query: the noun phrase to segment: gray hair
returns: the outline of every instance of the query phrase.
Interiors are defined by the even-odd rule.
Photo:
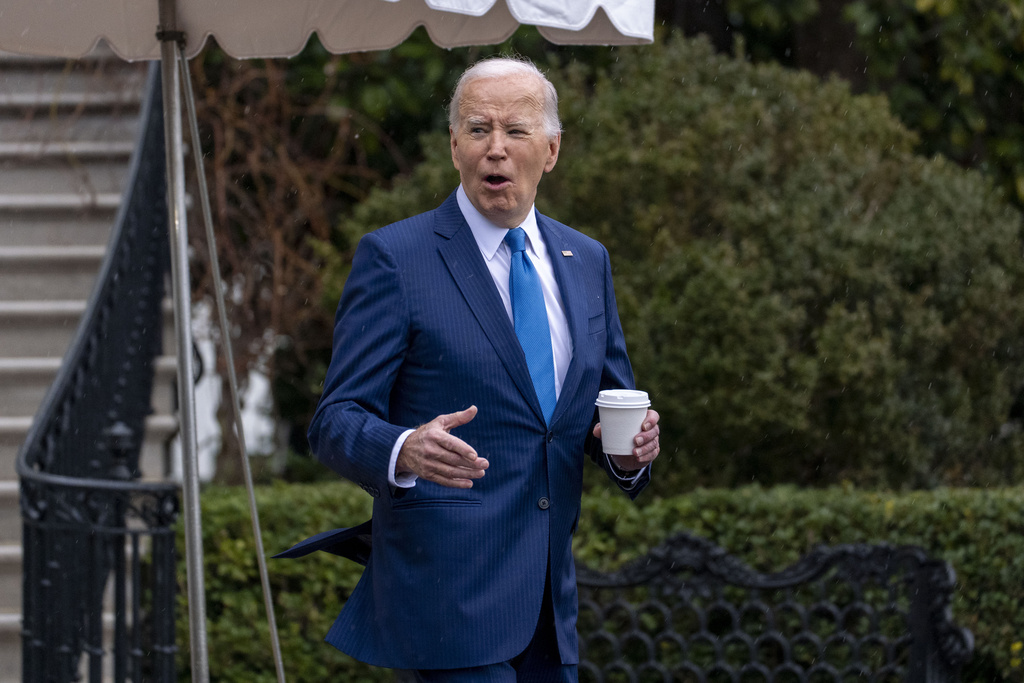
[[[448,109],[449,126],[457,133],[459,129],[461,103],[465,88],[472,81],[484,78],[511,76],[534,76],[541,81],[544,98],[542,114],[544,130],[550,140],[560,135],[561,128],[558,112],[558,97],[555,87],[533,63],[525,58],[505,57],[496,57],[479,61],[467,69],[456,84]]]

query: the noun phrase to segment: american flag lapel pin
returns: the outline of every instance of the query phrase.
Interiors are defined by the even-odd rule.
[[[565,257],[569,257],[573,256],[573,254],[571,250],[562,250],[561,254]]]

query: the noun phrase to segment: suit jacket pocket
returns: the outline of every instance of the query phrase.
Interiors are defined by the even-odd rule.
[[[605,322],[605,317],[603,312],[590,317],[588,323],[588,334],[596,334],[605,331],[606,327]]]
[[[395,501],[392,506],[393,511],[398,511],[414,509],[439,508],[476,507],[481,506],[481,500],[463,499],[423,498],[418,499]]]

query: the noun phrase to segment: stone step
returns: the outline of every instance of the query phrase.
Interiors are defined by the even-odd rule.
[[[0,414],[7,417],[34,416],[58,372],[62,359],[55,357],[30,358],[0,358]],[[162,356],[156,359],[154,381],[157,385],[170,385],[175,381],[176,367],[176,357]],[[172,397],[164,392],[154,392],[153,409],[155,413],[171,413],[175,407],[170,402]]]
[[[9,358],[40,357],[48,356],[63,357],[76,331],[81,317],[86,309],[87,303],[83,300],[53,300],[47,301],[32,300],[28,301],[0,301],[0,329],[3,333],[3,356]],[[163,306],[163,352],[168,355],[173,354],[176,347],[172,303],[166,299]],[[83,293],[87,296],[91,293],[87,290]]]
[[[0,61],[0,71],[3,75],[6,92],[42,92],[59,94],[72,93],[123,92],[139,97],[143,89],[147,73],[147,64],[131,63],[115,58],[98,60],[69,60],[56,69],[52,62],[32,60]]]
[[[15,109],[44,109],[51,113],[54,109],[91,108],[137,108],[141,102],[147,71],[145,65],[127,63],[120,60],[106,60],[91,63],[79,62],[68,62],[70,68],[56,70],[51,65],[22,62],[1,64],[4,86],[0,94],[0,108]]]
[[[169,444],[178,432],[178,420],[175,414],[156,414],[148,417],[146,423],[146,434],[140,454],[139,467],[142,479],[148,481],[160,481],[165,480],[171,475],[172,469],[170,461]],[[173,394],[177,391],[173,386],[166,389]]]
[[[19,611],[0,612],[0,683],[21,683],[21,619],[19,606]]]
[[[19,482],[10,478],[10,480],[0,480],[0,544],[19,543],[21,536],[21,527],[19,493]],[[3,473],[5,477],[9,473]]]
[[[28,357],[51,356],[62,357],[66,351],[87,305],[85,300],[66,300],[62,301],[0,301],[0,330],[3,330],[4,344],[3,352],[6,357]]]
[[[121,196],[120,192],[90,193],[67,192],[63,193],[0,193],[0,211],[51,211],[56,209],[69,210],[91,210],[98,209],[115,210],[120,206]]]
[[[51,159],[59,160],[76,159],[119,158],[123,161],[129,158],[134,148],[134,141],[127,140],[90,140],[67,141],[51,140],[10,142],[0,141],[0,162],[15,161],[20,163]]]
[[[23,549],[20,543],[14,544],[0,544],[0,614],[20,612],[22,606],[22,565]],[[107,609],[114,609],[113,581],[109,580],[104,595],[104,603]],[[149,537],[143,537],[140,546],[143,553],[147,552]],[[130,554],[130,546],[126,545],[126,549]]]
[[[14,109],[19,108],[23,109],[84,108],[103,109],[135,107],[139,106],[139,94],[129,91],[115,91],[106,92],[95,90],[54,92],[46,90],[0,93],[0,108]]]
[[[0,110],[0,139],[9,144],[75,142],[103,143],[108,142],[135,141],[139,125],[137,116],[112,116],[108,113],[87,110],[70,116],[53,117],[46,115],[26,116],[10,111]]]
[[[20,544],[0,544],[0,613],[7,612],[15,612],[21,609],[22,577],[22,548]]]
[[[27,246],[52,246],[107,245],[116,213],[113,209],[86,211],[57,210],[13,211],[0,212],[0,247]]]
[[[0,610],[0,683],[23,683],[21,668],[22,654],[22,640],[21,636],[22,622],[19,605],[18,610]],[[102,680],[106,683],[114,681],[113,663],[111,655],[114,641],[115,615],[109,606],[103,616],[103,647],[104,651]],[[77,680],[89,681],[89,657],[83,654]]]
[[[0,247],[0,292],[7,301],[48,300],[64,300],[88,296],[92,289],[106,250],[105,246],[75,246],[71,247]]]
[[[166,478],[169,471],[166,461],[166,445],[177,432],[178,426],[177,419],[174,415],[164,414],[154,414],[146,419],[146,433],[140,457],[140,469],[145,480],[160,480]],[[0,481],[17,481],[15,462],[18,452],[25,440],[32,422],[33,417],[0,417]],[[14,540],[4,536],[0,538],[0,543]],[[20,526],[16,527],[17,539],[20,539]]]
[[[0,416],[0,481],[17,483],[18,478],[15,463],[18,451],[25,439],[34,418],[28,417],[19,417],[15,418]],[[17,535],[20,539],[20,528]],[[6,539],[7,543],[12,539]]]
[[[121,158],[92,158],[78,159],[65,156],[50,156],[33,160],[0,158],[0,185],[5,195],[49,195],[74,194],[90,196],[116,193],[121,195],[126,177],[126,161]]]

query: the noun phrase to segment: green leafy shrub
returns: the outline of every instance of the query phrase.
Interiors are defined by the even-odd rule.
[[[636,557],[674,533],[688,531],[710,539],[761,571],[777,571],[795,562],[817,544],[880,543],[921,546],[929,555],[950,562],[958,576],[952,608],[955,623],[972,631],[975,637],[975,655],[963,677],[964,683],[1001,680],[1024,681],[1020,655],[1024,634],[1024,534],[1024,514],[1020,489],[942,489],[902,493],[879,493],[840,487],[821,490],[802,490],[788,486],[766,489],[752,486],[734,490],[700,490],[637,507],[609,489],[586,495],[576,546],[577,559],[607,570]]]
[[[963,682],[1023,681],[1019,646],[1024,637],[1024,512],[1021,489],[975,490],[940,489],[928,492],[878,493],[842,488],[812,491],[786,487],[747,487],[732,491],[698,490],[686,495],[653,500],[638,508],[617,491],[606,488],[584,496],[582,516],[575,546],[578,559],[605,571],[642,554],[676,532],[690,531],[710,539],[761,571],[779,571],[819,544],[870,543],[911,544],[951,563],[959,578],[952,609],[956,623],[974,632],[977,649]],[[244,489],[212,487],[202,494],[211,679],[223,683],[248,683],[275,680],[267,628]],[[354,662],[321,640],[357,581],[361,568],[346,560],[319,553],[299,560],[268,560],[287,679],[298,681],[391,681],[393,673]],[[344,482],[314,485],[278,485],[257,490],[264,544],[269,555],[312,533],[359,522],[368,516],[370,499],[354,485]],[[182,599],[178,615],[179,671],[184,682],[189,674],[184,549],[178,571]]]
[[[651,392],[662,419],[663,450],[655,491],[665,494],[701,485],[732,486],[746,482],[928,487],[943,484],[986,484],[1020,480],[1021,427],[1009,410],[1024,381],[1024,295],[1021,219],[982,175],[913,153],[915,138],[889,114],[884,98],[852,95],[843,82],[824,82],[807,74],[715,55],[704,41],[671,40],[654,46],[620,50],[613,66],[596,72],[577,62],[551,72],[560,92],[564,134],[558,166],[540,185],[539,209],[600,239],[611,251],[619,307],[639,385]],[[326,306],[337,302],[351,246],[367,230],[438,205],[457,184],[445,135],[426,139],[427,160],[391,190],[373,192],[340,231],[337,251],[329,252]]]
[[[983,170],[999,183],[1019,207],[1024,207],[1024,118],[1020,115],[1024,93],[1024,6],[1017,0],[963,1],[959,0],[720,0],[717,22],[705,13],[703,27],[719,36],[722,49],[734,40],[754,61],[771,61],[804,68],[823,74],[835,71],[864,90],[888,94],[894,115],[919,135],[919,150],[929,154],[940,153],[965,166]],[[686,21],[677,21],[683,30],[696,30]],[[683,5],[686,0],[676,0],[665,5]]]
[[[213,488],[204,492],[202,499],[210,679],[222,683],[273,683],[276,678],[267,620],[255,552],[247,497],[243,488]],[[288,681],[351,681],[361,683],[393,681],[392,673],[354,661],[322,640],[357,582],[362,568],[354,563],[321,553],[298,560],[268,559],[268,573],[275,598],[275,614]],[[353,485],[279,485],[257,489],[264,547],[268,557],[317,532],[364,522],[371,514],[371,499]],[[177,640],[181,651],[178,664],[179,680],[190,681],[187,595],[183,533],[179,533],[179,599]]]
[[[856,27],[858,49],[866,56],[865,75],[871,87],[889,92],[894,112],[910,127],[920,133],[923,148],[992,174],[1020,206],[1024,206],[1024,119],[1021,115],[1024,98],[1024,6],[1017,0],[995,0],[983,3],[948,0],[858,0],[849,4],[845,11]]]

